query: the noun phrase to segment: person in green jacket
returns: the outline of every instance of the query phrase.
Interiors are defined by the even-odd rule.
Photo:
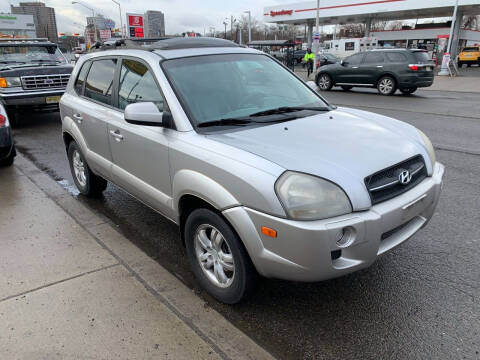
[[[307,76],[308,78],[313,71],[313,64],[315,60],[315,56],[312,52],[310,48],[308,48],[306,53],[304,57],[304,61],[306,65],[307,69]]]

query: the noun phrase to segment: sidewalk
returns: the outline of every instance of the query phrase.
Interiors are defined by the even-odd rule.
[[[22,156],[18,156],[12,168],[0,168],[0,359],[258,359],[272,359],[269,354],[215,311],[207,307],[192,291],[131,243],[101,218],[92,212]]]

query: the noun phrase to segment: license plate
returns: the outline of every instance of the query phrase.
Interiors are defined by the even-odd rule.
[[[50,96],[46,97],[46,103],[48,104],[59,103],[61,96]]]
[[[432,68],[430,67],[426,67],[426,71],[432,71]]]

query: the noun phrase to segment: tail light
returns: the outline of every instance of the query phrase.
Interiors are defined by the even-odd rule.
[[[409,67],[412,71],[417,71],[419,70],[419,66],[418,65],[410,64]]]
[[[6,124],[6,117],[4,115],[0,114],[0,127],[4,127]]]

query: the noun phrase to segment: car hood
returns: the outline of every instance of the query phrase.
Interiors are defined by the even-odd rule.
[[[325,178],[341,186],[349,196],[355,210],[365,209],[371,206],[370,199],[363,180],[371,174],[419,154],[428,160],[428,154],[416,129],[408,124],[380,115],[363,111],[345,108],[340,108],[333,111],[291,121],[227,133],[208,135],[209,138],[244,150],[273,162],[287,170],[303,172]],[[427,168],[431,171],[431,164],[427,164]]]
[[[14,66],[8,67],[8,65],[0,66],[0,75],[7,77],[12,77],[14,76],[19,77],[24,76],[47,75],[66,74],[70,74],[74,67],[69,64],[47,65],[41,65],[33,64],[29,66],[24,65],[16,67]]]

